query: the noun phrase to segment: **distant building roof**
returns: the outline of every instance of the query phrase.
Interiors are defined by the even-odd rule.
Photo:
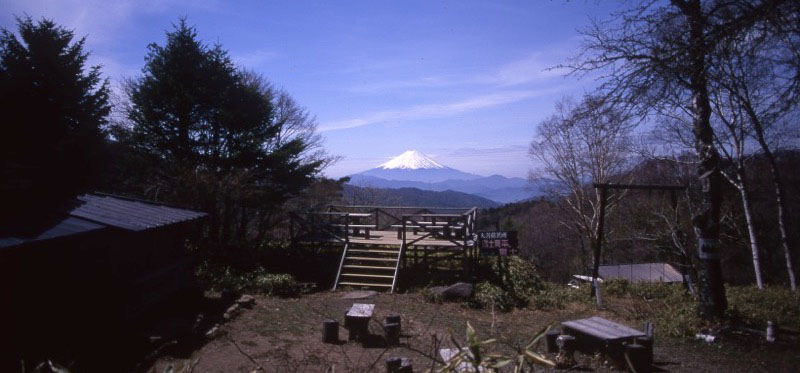
[[[10,247],[36,241],[41,241],[84,233],[111,227],[131,231],[140,231],[192,220],[203,217],[206,213],[166,206],[158,203],[101,194],[86,194],[76,198],[76,207],[65,213],[63,218],[56,219],[45,227],[34,232],[10,234],[0,237],[0,248]]]
[[[613,278],[625,279],[631,282],[682,282],[683,278],[681,273],[668,263],[641,263],[639,264],[609,265],[601,265],[599,268],[599,276],[604,279],[615,279]]]

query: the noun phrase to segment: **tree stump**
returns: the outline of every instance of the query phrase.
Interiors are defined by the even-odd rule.
[[[323,321],[323,330],[322,339],[324,343],[337,343],[339,339],[339,334],[338,336],[339,328],[339,324],[337,320],[328,319]]]

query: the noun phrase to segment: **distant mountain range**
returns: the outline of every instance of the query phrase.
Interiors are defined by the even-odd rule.
[[[485,198],[470,194],[452,191],[437,191],[423,190],[416,188],[374,188],[345,185],[343,192],[344,199],[354,205],[408,206],[427,207],[467,207],[490,208],[498,207],[502,204]]]
[[[500,204],[515,202],[544,195],[546,191],[554,187],[559,183],[548,179],[540,179],[535,185],[522,178],[509,178],[499,175],[484,177],[464,172],[439,164],[422,153],[414,150],[410,150],[375,168],[359,173],[350,176],[350,185],[372,188],[413,188],[432,191],[453,191],[467,193],[491,200]]]

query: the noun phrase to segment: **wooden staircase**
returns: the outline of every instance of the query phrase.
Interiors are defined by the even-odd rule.
[[[354,243],[345,244],[336,281],[333,290],[340,286],[347,286],[377,288],[393,292],[404,247],[389,245]]]

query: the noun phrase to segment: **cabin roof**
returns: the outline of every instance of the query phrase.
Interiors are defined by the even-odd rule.
[[[78,196],[73,207],[47,224],[33,232],[9,232],[0,237],[0,248],[12,247],[35,241],[42,241],[85,233],[109,228],[113,228],[136,232],[193,220],[204,217],[205,213],[163,205],[158,203],[104,194],[95,193]]]
[[[87,194],[76,198],[82,203],[71,211],[69,215],[117,228],[134,231],[139,231],[196,219],[205,216],[205,213],[162,205],[157,203],[109,195],[97,194]]]
[[[599,276],[606,280],[615,278],[628,280],[630,282],[682,282],[683,278],[681,273],[668,263],[640,263],[638,264],[608,265],[603,265],[599,266]]]

